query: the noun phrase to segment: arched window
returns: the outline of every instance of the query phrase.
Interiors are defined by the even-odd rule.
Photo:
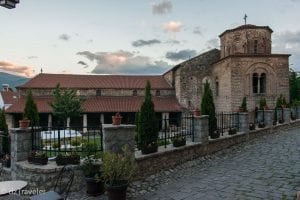
[[[160,96],[160,90],[156,90],[155,96],[156,94],[156,96]]]
[[[218,77],[216,77],[215,81],[215,85],[216,89],[215,87],[216,91],[215,89],[216,92],[216,96],[219,96],[219,84]]]
[[[260,82],[259,80],[260,84],[260,91],[258,92],[262,93],[266,93],[266,74],[264,73],[262,73],[260,77]]]
[[[255,94],[259,93],[258,90],[258,83],[259,85],[258,80],[258,74],[256,73],[255,72],[252,76],[252,83],[253,93]]]

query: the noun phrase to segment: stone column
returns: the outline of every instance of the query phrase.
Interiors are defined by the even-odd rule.
[[[100,123],[103,124],[104,124],[104,114],[100,114]]]
[[[285,123],[289,123],[290,121],[290,108],[283,108],[283,115],[284,121]]]
[[[31,135],[32,137],[31,128],[25,129],[15,128],[17,129],[10,129],[11,139],[11,163],[12,179],[15,180],[16,178],[16,162],[20,161],[24,161],[27,160],[32,148],[32,140]]]
[[[164,129],[169,127],[169,113],[162,113],[162,127],[163,131]]]
[[[87,131],[87,114],[83,114],[83,133],[86,133]]]
[[[272,110],[265,110],[264,113],[264,123],[266,127],[271,127],[273,125],[274,111]]]
[[[194,116],[194,142],[198,142],[204,144],[208,144],[209,138],[209,119],[208,115],[203,115],[201,116]]]
[[[67,118],[67,122],[66,126],[69,127],[70,127],[70,117]]]
[[[239,115],[239,130],[238,130],[239,132],[248,133],[249,131],[249,114],[246,112],[240,112]]]
[[[135,137],[134,139],[135,133],[135,125],[122,125],[124,124],[119,125],[103,124],[103,151],[108,151],[112,152],[121,153],[122,151],[122,147],[126,145],[128,145],[129,148],[132,153],[132,156],[134,156],[135,144]]]
[[[48,128],[52,127],[52,114],[48,114]]]

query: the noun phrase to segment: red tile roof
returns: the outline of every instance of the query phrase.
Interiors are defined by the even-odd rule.
[[[11,91],[1,91],[1,95],[3,99],[5,105],[6,104],[11,104],[17,100],[18,94],[18,93]]]
[[[134,97],[133,95],[129,97],[93,97],[86,99],[83,106],[84,112],[90,113],[101,112],[136,112],[139,110],[144,98],[139,96]],[[160,112],[181,112],[181,107],[176,98],[177,97],[152,97],[155,107],[155,111]],[[34,98],[37,105],[38,109],[40,113],[51,113],[52,109],[50,105],[52,98]],[[26,98],[21,98],[15,103],[5,111],[8,113],[22,113],[24,109],[25,102]]]
[[[47,74],[41,73],[22,85],[16,88],[54,88],[59,83],[61,88],[75,88],[79,89],[88,88],[99,88],[122,89],[141,89],[145,88],[146,81],[149,80],[151,84],[151,88],[156,89],[173,89],[161,75],[155,76],[148,76],[126,75],[86,75],[64,74]]]

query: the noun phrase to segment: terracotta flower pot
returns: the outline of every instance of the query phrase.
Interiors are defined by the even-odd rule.
[[[28,128],[30,124],[30,120],[26,119],[21,119],[23,120],[19,120],[19,128],[25,129],[23,128]]]
[[[122,116],[118,113],[116,115],[112,116],[112,125],[120,125],[122,120]]]
[[[195,109],[194,112],[194,116],[200,116],[201,114],[200,110],[199,109]]]

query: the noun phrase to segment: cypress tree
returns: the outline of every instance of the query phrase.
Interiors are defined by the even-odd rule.
[[[33,98],[31,89],[30,88],[27,92],[26,98],[26,102],[24,110],[23,117],[29,119],[32,126],[38,126],[39,124],[39,116],[37,107],[36,103],[35,103]]]
[[[243,111],[241,112],[248,112],[247,107],[246,97],[244,97],[242,101],[241,107]]]
[[[154,105],[152,101],[151,92],[150,94],[151,87],[150,83],[148,80],[145,89],[145,98],[143,103],[140,109],[140,111],[138,123],[139,124],[138,129],[138,137],[140,140],[140,142],[142,153],[148,153],[157,151],[158,128],[158,127],[156,123],[156,117],[154,109]],[[149,149],[152,148],[152,150]]]
[[[212,92],[210,88],[210,84],[206,81],[206,82],[204,85],[204,93],[202,98],[201,107],[201,111],[203,115],[209,115],[209,133],[211,137],[214,137],[214,131],[217,130],[217,120],[215,110],[215,106],[214,104]]]
[[[8,127],[6,123],[5,113],[3,109],[0,109],[0,132],[1,130],[4,137],[2,139],[2,147],[3,153],[8,154],[10,153],[10,144],[8,131]]]

